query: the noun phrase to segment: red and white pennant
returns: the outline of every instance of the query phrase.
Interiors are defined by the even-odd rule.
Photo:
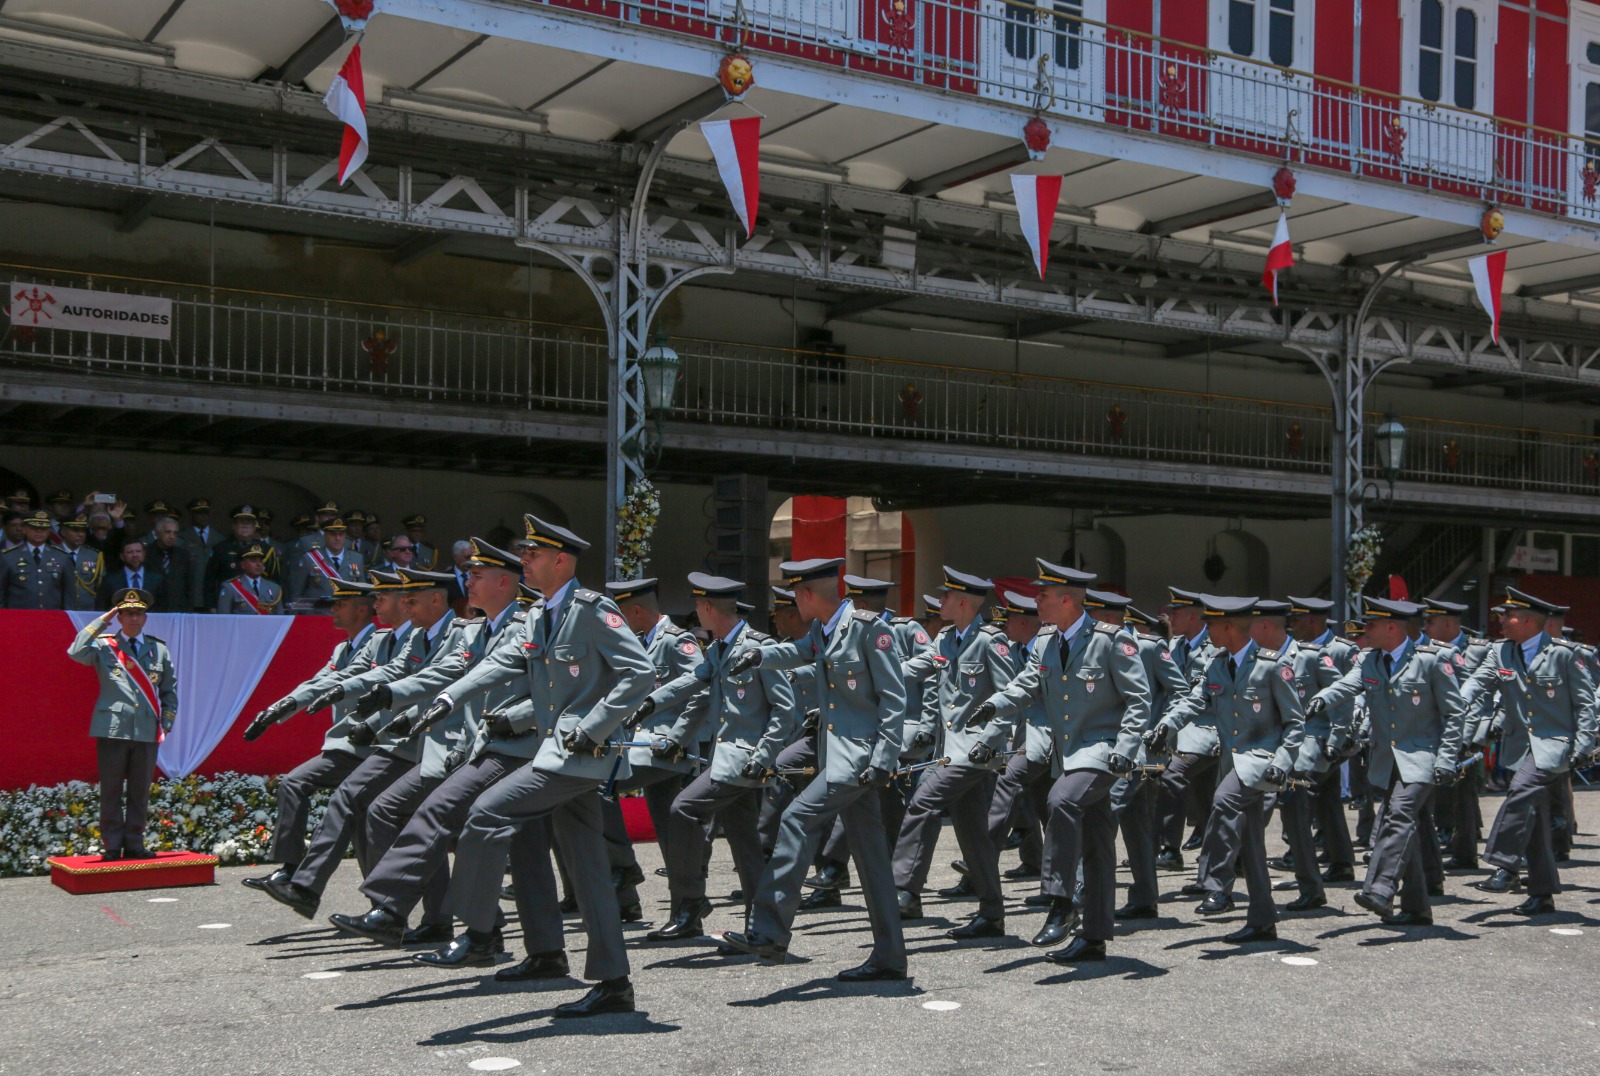
[[[1468,266],[1473,279],[1477,297],[1491,320],[1491,333],[1493,341],[1498,345],[1501,314],[1503,286],[1508,251],[1499,251],[1468,260]]]
[[[1022,230],[1032,253],[1034,263],[1040,279],[1044,278],[1047,266],[1049,241],[1059,203],[1063,177],[1058,175],[1011,174],[1010,178]]]
[[[358,42],[350,51],[322,100],[333,115],[345,124],[340,152],[339,181],[341,186],[367,160],[369,146],[366,116],[366,108],[360,44]]]
[[[1271,247],[1268,253],[1261,283],[1270,291],[1274,307],[1278,306],[1278,275],[1280,271],[1291,268],[1294,263],[1293,253],[1290,239],[1286,212],[1280,212]]]
[[[752,233],[757,214],[759,197],[759,149],[761,116],[751,116],[732,119],[706,120],[700,123],[701,130],[712,152],[716,166],[738,217],[745,227],[747,239]]]

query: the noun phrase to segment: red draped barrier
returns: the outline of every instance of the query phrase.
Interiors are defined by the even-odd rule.
[[[72,661],[65,653],[75,634],[66,613],[0,610],[0,639],[6,640],[8,661],[0,665],[0,743],[0,790],[96,778],[95,744],[87,732],[98,688],[95,671]],[[311,719],[302,715],[270,730],[254,744],[243,743],[240,733],[253,715],[294,688],[323,665],[342,636],[328,617],[297,617],[233,727],[197,770],[201,775],[228,770],[269,776],[285,772],[317,752],[330,721],[327,713]]]

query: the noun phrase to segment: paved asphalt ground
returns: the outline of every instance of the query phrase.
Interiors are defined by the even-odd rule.
[[[407,954],[343,938],[238,885],[251,869],[220,869],[216,887],[72,897],[40,878],[0,880],[0,1073],[464,1074],[476,1071],[635,1073],[1079,1072],[1242,1073],[1553,1073],[1594,1071],[1600,1053],[1600,841],[1585,835],[1566,870],[1557,914],[1529,921],[1507,913],[1518,898],[1489,897],[1453,875],[1431,930],[1386,929],[1352,903],[1353,886],[1334,886],[1330,908],[1281,922],[1279,944],[1236,949],[1217,940],[1242,923],[1242,913],[1202,921],[1189,903],[1164,902],[1162,918],[1118,935],[1108,962],[1071,971],[1048,963],[1022,940],[958,945],[941,936],[972,905],[928,899],[929,920],[908,926],[912,981],[842,986],[832,976],[864,959],[868,939],[859,892],[847,891],[845,908],[803,917],[789,965],[715,956],[709,944],[635,945],[631,956],[641,1013],[553,1022],[551,1007],[580,995],[580,983],[496,984],[483,973],[444,973],[413,963]],[[353,863],[344,865],[322,911],[363,911]],[[1031,937],[1043,915],[1020,904],[1034,883],[1012,885],[1011,930]],[[1582,830],[1600,831],[1599,790],[1577,795]],[[665,882],[652,875],[645,885],[647,920],[665,916]],[[951,885],[954,838],[947,831],[932,884]],[[720,845],[710,892],[727,894],[735,882]],[[722,902],[707,924],[711,930],[737,929],[737,911]],[[568,941],[576,967],[585,941],[570,918]],[[654,847],[640,846],[647,873],[660,862]],[[1170,892],[1187,879],[1164,874]],[[649,922],[629,929],[638,942]]]

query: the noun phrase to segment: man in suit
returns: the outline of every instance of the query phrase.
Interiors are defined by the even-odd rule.
[[[265,576],[266,551],[259,545],[253,545],[239,555],[240,574],[229,580],[222,586],[216,599],[216,609],[219,614],[272,615],[282,612],[282,589]],[[335,587],[328,600],[331,611],[338,607],[339,588]],[[351,582],[340,579],[340,583]]]
[[[282,865],[266,877],[243,879],[243,885],[262,891],[268,881],[289,882],[305,853],[307,823],[312,793],[322,789],[336,789],[371,752],[370,748],[351,743],[348,736],[354,725],[351,715],[352,704],[335,704],[334,717],[319,753],[283,776],[278,785],[276,819],[272,845],[266,858]],[[345,633],[347,638],[336,645],[327,664],[290,694],[255,716],[243,734],[246,742],[255,742],[270,727],[287,721],[348,669],[372,666],[380,632],[375,622],[374,585],[340,580],[334,589],[330,611],[335,627]],[[253,556],[245,562],[258,564],[262,558]]]
[[[1552,789],[1575,766],[1589,765],[1595,755],[1597,735],[1594,670],[1574,644],[1545,632],[1548,617],[1566,614],[1567,608],[1508,587],[1504,601],[1493,610],[1500,615],[1502,639],[1492,645],[1486,660],[1468,680],[1462,698],[1467,704],[1498,698],[1507,728],[1522,733],[1515,741],[1508,733],[1503,748],[1507,763],[1515,772],[1488,837],[1483,858],[1496,869],[1490,877],[1473,885],[1489,893],[1507,893],[1519,885],[1518,871],[1524,856],[1527,861],[1527,899],[1514,910],[1523,915],[1551,913],[1561,884],[1552,846],[1550,818]]]
[[[502,878],[513,844],[533,859],[548,855],[548,834],[532,823],[548,815],[566,862],[589,940],[584,977],[599,981],[584,998],[555,1008],[556,1017],[581,1017],[635,1009],[618,903],[604,843],[602,805],[595,786],[614,777],[625,779],[627,763],[608,739],[645,699],[654,683],[654,667],[612,600],[577,584],[577,563],[590,544],[572,532],[528,514],[520,546],[524,577],[546,597],[543,615],[526,623],[517,647],[497,651],[439,694],[425,719],[434,722],[474,696],[515,681],[526,682],[533,704],[525,715],[511,721],[512,732],[537,731],[539,749],[533,760],[496,784],[474,801],[459,841],[448,903],[468,930],[432,962],[453,966],[492,955]],[[517,895],[542,917],[559,917],[553,875],[546,869],[537,878],[516,880]],[[522,892],[531,883],[538,891]]]
[[[299,603],[311,603],[328,596],[334,579],[359,580],[364,577],[366,566],[360,554],[347,548],[347,527],[343,520],[336,517],[323,523],[321,547],[306,548],[290,566],[286,591],[289,601]]]
[[[1303,708],[1295,684],[1295,669],[1281,652],[1259,647],[1250,636],[1256,599],[1206,596],[1202,600],[1209,633],[1219,649],[1186,695],[1176,700],[1144,739],[1154,753],[1169,749],[1180,731],[1203,714],[1211,714],[1219,741],[1221,770],[1199,857],[1199,884],[1184,889],[1188,895],[1201,888],[1206,895],[1197,909],[1208,916],[1232,910],[1236,865],[1242,860],[1250,896],[1246,926],[1222,939],[1237,944],[1276,939],[1276,910],[1265,849],[1265,796],[1286,786],[1303,738]]]
[[[757,827],[762,786],[797,719],[792,688],[784,671],[771,667],[734,674],[728,671],[741,651],[771,640],[748,626],[737,604],[745,585],[739,581],[696,572],[689,575],[697,619],[715,640],[703,658],[687,634],[679,646],[678,675],[659,686],[629,722],[636,729],[649,718],[648,730],[637,733],[652,740],[652,759],[682,765],[687,748],[697,743],[700,723],[706,720],[714,743],[708,765],[670,803],[665,851],[673,915],[668,924],[646,936],[652,942],[700,936],[707,911],[705,865],[710,853],[709,833],[718,821],[731,849],[743,893],[753,898],[764,861]],[[659,715],[676,716],[667,723]]]
[[[203,570],[197,574],[193,569],[191,550],[180,543],[180,532],[176,520],[162,520],[156,527],[154,541],[146,548],[145,564],[161,574],[167,584],[166,607],[160,611],[175,612],[192,612],[203,604],[194,590],[203,576]]]
[[[1360,661],[1335,683],[1318,691],[1307,704],[1308,727],[1335,705],[1364,695],[1373,732],[1367,773],[1382,801],[1367,879],[1354,901],[1393,926],[1432,925],[1421,844],[1434,840],[1426,804],[1436,788],[1454,782],[1456,760],[1462,742],[1463,710],[1451,648],[1412,643],[1407,630],[1426,608],[1414,603],[1363,598],[1367,641],[1372,645]],[[1335,723],[1327,743],[1310,745],[1320,753],[1337,752],[1353,733],[1349,721]],[[1401,912],[1393,910],[1396,895],[1401,898]]]
[[[0,556],[0,607],[11,609],[67,609],[67,599],[74,585],[71,560],[48,543],[52,534],[49,517],[42,511],[33,511],[21,520],[23,541]],[[104,599],[96,607],[103,608],[110,606],[110,593],[104,593]]]
[[[123,588],[112,595],[111,609],[81,630],[67,650],[69,658],[96,669],[101,689],[92,717],[90,735],[96,738],[101,801],[100,828],[105,860],[154,858],[144,842],[149,796],[159,743],[172,728],[178,710],[177,673],[170,653],[163,640],[142,634],[154,597],[147,591]],[[114,619],[119,624],[116,632],[104,631]]]
[[[154,596],[152,608],[156,611],[169,611],[167,577],[147,563],[147,549],[143,540],[131,539],[122,546],[119,557],[120,563],[107,570],[101,585],[100,607],[109,607],[116,592],[125,589],[140,589]]]
[[[874,938],[874,949],[864,964],[839,974],[842,981],[904,980],[907,962],[888,844],[882,828],[879,789],[887,783],[899,757],[905,708],[904,683],[891,628],[875,613],[859,610],[838,594],[840,558],[780,563],[802,617],[811,623],[802,640],[745,649],[728,671],[733,676],[759,665],[782,669],[810,666],[815,669],[819,716],[815,737],[817,777],[784,809],[774,850],[757,883],[747,931],[724,934],[726,944],[774,963],[785,959],[806,870],[834,818],[842,814],[866,901]]]
[[[176,542],[187,554],[186,572],[182,577],[164,568],[171,585],[174,611],[198,611],[204,609],[212,596],[204,591],[205,578],[212,549],[226,537],[210,524],[211,507],[207,498],[195,498],[186,506],[190,517],[190,525],[179,530],[174,519],[173,531]],[[158,544],[162,544],[160,524],[155,529]]]
[[[1195,842],[1209,812],[1215,788],[1220,747],[1213,715],[1203,712],[1181,730],[1167,768],[1161,777],[1157,803],[1160,816],[1158,870],[1184,871],[1183,849],[1194,845],[1184,845],[1185,824],[1191,817],[1198,818]],[[1199,594],[1169,586],[1169,619],[1173,634],[1172,657],[1189,684],[1206,670],[1217,649],[1211,641]]]

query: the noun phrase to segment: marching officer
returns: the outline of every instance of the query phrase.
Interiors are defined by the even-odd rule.
[[[1301,775],[1312,782],[1312,787],[1295,793],[1295,799],[1305,797],[1329,858],[1327,868],[1321,875],[1324,884],[1354,881],[1354,851],[1341,794],[1341,760],[1322,749],[1308,767],[1300,767]],[[1289,611],[1287,628],[1302,650],[1310,650],[1316,657],[1316,687],[1325,689],[1348,672],[1355,664],[1359,649],[1347,639],[1335,635],[1326,623],[1334,605],[1331,600],[1288,595]],[[1353,725],[1355,702],[1343,702],[1314,718],[1308,714],[1304,733],[1306,742],[1315,737],[1324,750],[1333,724]]]
[[[1019,849],[1020,865],[1001,874],[1007,880],[1020,880],[1040,877],[1044,851],[1037,831],[1048,814],[1048,798],[1053,747],[1049,724],[1042,705],[1037,700],[1017,713],[1011,756],[996,782],[989,808],[988,823],[990,841],[1002,849],[1015,824],[1027,814],[1028,835]],[[1040,627],[1036,598],[1006,589],[1001,595],[1006,616],[1004,626],[1019,668],[1030,661]]]
[[[1182,848],[1196,847],[1209,811],[1218,777],[1217,766],[1221,751],[1214,715],[1204,710],[1181,729],[1168,766],[1161,777],[1159,796],[1161,850],[1157,858],[1158,870],[1183,871]],[[1200,594],[1169,586],[1169,619],[1173,634],[1171,651],[1176,664],[1191,685],[1209,666],[1217,651],[1210,638]],[[1184,845],[1185,822],[1192,817],[1197,819],[1195,841]]]
[[[708,719],[714,734],[711,759],[671,803],[665,852],[672,903],[672,921],[646,936],[653,941],[700,936],[709,905],[704,896],[711,824],[718,821],[731,849],[747,904],[754,895],[764,861],[757,827],[761,798],[760,789],[797,720],[792,687],[784,671],[772,666],[734,673],[730,670],[742,650],[771,642],[771,638],[750,628],[736,605],[745,585],[735,580],[691,572],[689,582],[696,599],[696,616],[715,639],[702,661],[653,692],[629,723],[678,710],[680,715],[672,727],[655,726],[650,754],[659,759],[681,759],[701,720]],[[680,713],[685,700],[698,705],[701,713],[692,718]]]
[[[806,869],[834,817],[842,815],[866,900],[875,944],[867,962],[838,976],[843,981],[904,980],[907,962],[887,842],[882,827],[878,790],[888,781],[900,753],[905,693],[892,630],[877,614],[860,610],[838,594],[839,557],[780,563],[779,569],[794,592],[798,611],[811,625],[802,640],[746,649],[729,669],[733,676],[754,665],[785,669],[809,665],[815,668],[818,709],[815,778],[784,810],[775,847],[758,881],[746,931],[725,933],[726,944],[771,962],[781,962],[786,955]]]
[[[1083,932],[1064,948],[1046,955],[1056,963],[1073,963],[1102,960],[1113,931],[1116,880],[1115,823],[1109,794],[1117,778],[1130,774],[1150,713],[1150,692],[1136,642],[1118,627],[1094,621],[1087,610],[1088,588],[1097,575],[1037,559],[1038,611],[1043,625],[1026,665],[1006,689],[979,706],[975,719],[1015,713],[1041,702],[1055,748],[1050,768],[1055,780],[1048,796],[1044,893],[1052,899],[1045,923],[1031,943],[1049,947],[1066,939],[1081,918]],[[1080,861],[1083,866],[1084,894],[1081,910],[1073,897]]]
[[[322,546],[307,548],[290,566],[286,590],[290,602],[310,602],[331,594],[331,582],[336,579],[359,580],[364,577],[366,565],[360,554],[347,548],[347,526],[342,519],[335,517],[322,523]]]
[[[1463,732],[1463,708],[1451,648],[1412,642],[1407,628],[1424,612],[1425,605],[1363,597],[1366,639],[1371,645],[1358,664],[1331,686],[1320,689],[1307,704],[1308,727],[1336,704],[1364,694],[1372,740],[1368,760],[1369,781],[1383,799],[1367,878],[1354,900],[1392,926],[1432,925],[1421,844],[1436,839],[1427,829],[1427,804],[1436,787],[1452,784]],[[1351,731],[1347,722],[1335,725],[1327,748],[1337,751]],[[1401,899],[1401,912],[1393,910],[1396,895]]]
[[[1594,755],[1597,731],[1593,671],[1574,645],[1545,632],[1547,617],[1567,612],[1565,608],[1508,587],[1504,602],[1494,608],[1501,618],[1502,639],[1492,645],[1488,659],[1468,680],[1462,696],[1466,703],[1498,696],[1508,725],[1524,729],[1527,748],[1520,760],[1506,759],[1516,770],[1490,832],[1483,858],[1496,869],[1489,878],[1473,885],[1486,892],[1503,893],[1516,888],[1521,858],[1527,856],[1527,900],[1515,909],[1519,914],[1532,915],[1554,911],[1553,896],[1560,891],[1559,873],[1551,845],[1550,790],[1575,765],[1586,765]]]
[[[267,859],[282,865],[268,876],[244,879],[243,885],[263,891],[269,881],[281,884],[290,881],[305,854],[307,824],[312,793],[321,789],[336,789],[371,752],[371,748],[350,742],[355,722],[352,703],[335,703],[332,721],[319,753],[283,776],[278,784],[275,828]],[[270,726],[286,722],[349,670],[370,668],[376,657],[379,642],[393,632],[374,623],[375,601],[373,584],[340,580],[331,598],[331,614],[335,627],[344,632],[347,638],[336,645],[326,665],[286,697],[255,716],[242,735],[247,742],[255,742]]]
[[[220,614],[271,615],[281,612],[282,589],[265,576],[266,552],[258,543],[241,552],[238,559],[240,573],[222,586],[216,601],[216,610]],[[329,598],[336,602],[341,596],[341,588],[335,588]],[[339,582],[355,582],[348,579]]]
[[[1004,936],[1004,901],[999,872],[999,847],[990,839],[988,816],[993,775],[1002,767],[1015,725],[1009,714],[978,715],[982,702],[1009,685],[1017,670],[1012,645],[1001,628],[983,621],[983,608],[993,587],[992,581],[945,566],[941,596],[944,614],[952,622],[934,639],[932,648],[901,664],[908,685],[936,676],[930,706],[942,732],[946,763],[926,770],[907,806],[894,851],[894,868],[901,918],[908,920],[922,917],[920,896],[929,873],[944,813],[949,814],[978,903],[977,916],[946,934],[956,940]],[[928,743],[910,744],[907,748],[933,747],[934,734],[927,732]]]
[[[1295,684],[1295,669],[1281,652],[1260,647],[1250,637],[1256,599],[1205,596],[1201,599],[1211,638],[1220,649],[1186,695],[1174,701],[1159,723],[1145,736],[1148,747],[1159,753],[1173,742],[1176,733],[1208,711],[1213,717],[1221,751],[1221,771],[1199,858],[1200,884],[1208,893],[1197,910],[1208,915],[1231,911],[1236,862],[1242,861],[1251,898],[1245,927],[1224,937],[1233,944],[1276,939],[1276,913],[1265,849],[1264,796],[1285,787],[1303,736],[1303,709]]]
[[[26,515],[22,521],[24,541],[0,556],[0,607],[9,609],[52,610],[67,609],[68,596],[76,584],[71,560],[48,543],[52,535],[50,518],[41,509]]]
[[[88,518],[81,511],[72,519],[61,522],[59,532],[62,542],[59,551],[71,562],[73,582],[66,599],[66,609],[74,611],[86,611],[98,607],[97,597],[104,575],[104,560],[102,554],[87,542],[89,530]]]
[[[75,661],[96,668],[101,688],[92,717],[90,735],[96,738],[101,803],[100,828],[105,860],[155,858],[144,844],[149,794],[157,759],[158,745],[172,728],[178,711],[177,674],[168,646],[159,638],[142,634],[154,597],[143,590],[123,589],[113,596],[112,609],[88,624],[75,638],[67,653]],[[119,630],[104,631],[115,620]]]
[[[1451,869],[1478,870],[1478,848],[1482,834],[1480,795],[1485,778],[1482,765],[1460,767],[1455,785],[1434,792],[1441,802],[1436,812],[1451,831],[1451,859],[1444,864]],[[1486,639],[1469,635],[1460,623],[1468,606],[1430,596],[1424,600],[1424,632],[1429,643],[1449,649],[1458,683],[1464,685],[1489,656],[1490,644]],[[1465,720],[1467,726],[1461,749],[1463,754],[1475,753],[1481,759],[1481,746],[1472,742],[1477,723],[1469,714]]]
[[[424,720],[432,722],[479,693],[513,682],[526,681],[533,706],[511,723],[513,732],[532,732],[540,744],[535,759],[481,794],[472,806],[459,841],[449,895],[449,905],[468,931],[449,946],[475,956],[492,946],[502,879],[512,845],[540,857],[548,854],[549,835],[533,822],[547,815],[566,862],[589,939],[584,977],[599,981],[583,999],[556,1007],[557,1017],[581,1017],[635,1009],[618,904],[604,842],[602,807],[595,785],[626,774],[626,759],[609,738],[646,698],[654,682],[654,666],[610,598],[577,584],[577,562],[590,544],[570,531],[525,514],[525,535],[519,544],[524,575],[545,597],[543,616],[527,620],[517,648],[497,651],[439,694]],[[544,915],[559,917],[553,876],[546,870],[536,879],[538,891],[524,893],[528,881],[516,880],[517,897]]]
[[[799,718],[790,741],[775,763],[775,769],[815,768],[815,733],[817,714],[816,669],[812,664],[784,670],[795,696],[795,712]],[[762,800],[758,829],[764,854],[769,854],[775,845],[782,814],[793,796],[807,782],[791,780],[767,781]],[[799,613],[793,590],[773,586],[773,625],[777,639],[784,641],[799,641],[807,635],[810,625]],[[806,884],[813,889],[803,900],[798,910],[803,911],[818,907],[840,906],[839,886],[849,884],[847,869],[842,868],[827,878],[825,888],[816,888],[816,878],[808,879]]]

